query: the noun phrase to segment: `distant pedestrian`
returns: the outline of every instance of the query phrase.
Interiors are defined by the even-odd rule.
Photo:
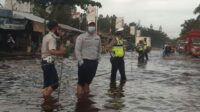
[[[88,25],[88,30],[87,32],[80,35],[78,37],[76,41],[75,50],[75,54],[78,61],[78,78],[77,91],[77,95],[79,96],[85,94],[89,94],[90,90],[90,87],[89,87],[96,73],[99,59],[100,61],[101,49],[101,40],[99,36],[96,33],[95,23],[94,22],[90,22]]]
[[[111,82],[115,82],[116,80],[116,75],[118,70],[119,70],[121,77],[121,82],[125,82],[127,79],[126,80],[125,69],[125,64],[124,59],[125,53],[124,46],[123,37],[123,33],[124,29],[123,28],[119,28],[116,32],[116,37],[112,39],[112,40],[109,46],[108,45],[109,50],[111,47],[111,53],[110,51],[111,56],[110,61],[112,66],[111,71],[111,79],[110,77]]]
[[[170,56],[171,52],[171,47],[167,42],[164,46],[163,51],[163,57]]]
[[[57,22],[55,21],[50,21],[48,24],[49,33],[43,37],[42,44],[41,52],[42,62],[41,61],[42,66],[44,82],[43,92],[42,92],[44,97],[49,96],[50,96],[53,91],[58,88],[59,84],[58,83],[58,75],[54,64],[56,56],[64,56],[66,49],[64,48],[56,49],[57,47],[56,39],[60,38],[59,37],[59,27]]]
[[[136,50],[138,53],[138,61],[139,63],[143,63],[144,61],[144,53],[145,55],[144,51],[145,53],[144,49],[144,45],[143,40],[140,40],[138,44],[137,42]]]
[[[8,34],[7,44],[8,48],[8,51],[11,52],[12,52],[13,49],[15,45],[15,42],[11,34]]]
[[[149,60],[148,53],[149,52],[147,44],[147,38],[144,38],[143,42],[144,48],[144,56],[146,61],[148,61]]]

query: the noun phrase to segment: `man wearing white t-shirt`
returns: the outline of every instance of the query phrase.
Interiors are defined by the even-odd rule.
[[[55,21],[51,21],[46,25],[48,25],[49,33],[43,37],[41,52],[42,63],[41,61],[42,66],[44,82],[43,92],[42,92],[44,97],[49,96],[50,96],[53,91],[58,88],[59,84],[58,83],[58,76],[54,63],[56,55],[57,56],[64,56],[66,49],[64,48],[56,49],[57,47],[56,39],[58,39],[59,35],[59,27],[57,22]]]

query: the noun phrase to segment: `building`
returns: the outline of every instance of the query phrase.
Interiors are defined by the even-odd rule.
[[[29,3],[20,3],[16,1],[18,0],[5,0],[5,8],[15,11],[24,12],[30,12],[28,13],[32,12],[33,7],[34,6]]]

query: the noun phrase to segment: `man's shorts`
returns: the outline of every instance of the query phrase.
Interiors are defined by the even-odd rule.
[[[98,61],[96,60],[89,60],[85,59],[82,61],[84,61],[83,65],[79,66],[78,69],[78,84],[82,86],[84,86],[86,84],[91,84],[92,81],[96,73],[97,68],[98,64]]]
[[[54,90],[58,88],[58,76],[54,63],[48,63],[45,61],[43,61],[41,62],[42,66],[43,74],[44,84],[43,88],[45,88],[49,86],[51,86],[53,89]]]

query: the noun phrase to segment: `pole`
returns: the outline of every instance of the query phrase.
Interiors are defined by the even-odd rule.
[[[96,19],[95,17],[96,21],[96,32],[98,32],[98,28],[97,30],[98,26],[98,6],[96,6]]]
[[[61,83],[62,75],[63,65],[63,61],[62,59],[61,65],[61,69],[60,73],[59,82],[58,95],[58,103],[59,101],[61,88]]]

